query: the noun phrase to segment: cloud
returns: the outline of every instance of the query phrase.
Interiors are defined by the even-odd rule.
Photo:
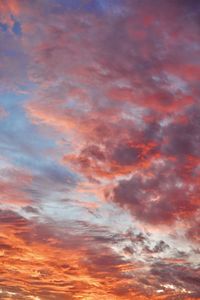
[[[193,52],[193,47],[184,50],[180,57],[178,50],[181,44],[185,45],[185,40],[175,41],[173,35],[175,29],[173,23],[168,22],[163,7],[156,22],[152,10],[146,2],[141,5],[133,4],[135,19],[126,14],[108,21],[104,15],[104,24],[95,16],[82,14],[82,18],[77,22],[77,16],[73,14],[62,15],[57,21],[57,26],[44,27],[41,33],[43,39],[38,41],[31,53],[39,65],[33,66],[32,72],[37,74],[37,81],[42,83],[40,91],[26,107],[29,115],[36,124],[45,124],[54,128],[66,137],[72,139],[71,143],[76,150],[74,155],[64,155],[64,161],[72,163],[74,168],[90,177],[113,176],[130,173],[132,169],[145,165],[154,154],[159,155],[158,146],[162,145],[162,139],[157,138],[167,131],[161,128],[159,124],[169,117],[173,118],[194,103],[193,92],[185,79],[173,72],[168,70],[168,65],[184,64],[185,66],[197,63],[190,62],[191,55],[187,51]],[[157,129],[154,136],[150,140],[150,131],[153,125],[147,122],[148,116],[155,117]],[[180,16],[176,21],[183,30],[186,40],[190,38],[191,31],[187,30]],[[165,5],[172,13],[170,20],[174,21],[178,7],[174,5]],[[151,20],[149,28],[142,22],[148,12]],[[63,22],[72,30],[70,35],[62,26]],[[172,50],[165,47],[168,41],[174,44]],[[197,42],[195,34],[191,38],[194,46]],[[195,29],[195,24],[191,24],[190,30]],[[83,45],[88,41],[87,48]],[[81,46],[83,51],[77,51]],[[96,153],[90,151],[96,148]],[[166,32],[165,38],[161,33]],[[96,155],[101,153],[101,158]],[[109,136],[113,136],[110,142]],[[183,16],[185,11],[181,10]],[[173,77],[175,82],[171,83]],[[79,146],[76,139],[80,141]],[[158,9],[155,4],[154,9]]]
[[[133,175],[131,179],[127,180],[122,180],[115,188],[113,194],[113,200],[125,207],[129,208],[133,215],[142,221],[153,224],[169,224],[178,220],[192,217],[198,209],[198,204],[195,200],[199,192],[198,186],[194,184],[192,189],[188,191],[188,182],[183,180],[179,174],[177,174],[177,167],[172,161],[172,163],[161,161],[153,164],[150,168],[141,173]]]
[[[0,118],[5,118],[7,115],[7,113],[3,107],[0,107]]]
[[[81,224],[77,221],[68,221],[61,226],[53,220],[47,219],[42,221],[38,218],[28,219],[13,211],[7,210],[0,210],[0,217],[1,230],[0,235],[0,252],[2,264],[0,279],[1,290],[6,295],[13,293],[13,297],[24,299],[31,297],[38,297],[42,299],[64,299],[66,296],[74,300],[77,296],[88,297],[92,295],[105,298],[109,295],[110,299],[128,299],[134,297],[141,297],[141,299],[158,299],[154,289],[163,288],[165,292],[165,299],[174,299],[169,297],[176,295],[198,295],[198,271],[187,264],[182,266],[157,262],[157,257],[153,263],[149,262],[148,266],[138,258],[139,250],[128,252],[128,254],[135,255],[132,260],[118,251],[114,247],[126,244],[131,241],[134,246],[143,245],[148,241],[143,233],[135,233],[130,230],[125,234],[114,234],[104,227],[85,222]],[[162,252],[166,246],[162,240],[154,248],[154,253]],[[174,293],[168,287],[173,283]]]
[[[12,205],[21,206],[29,204],[32,202],[30,195],[26,192],[26,188],[28,188],[31,184],[32,180],[32,176],[29,171],[21,168],[19,168],[11,164],[9,164],[0,168],[0,198],[1,204],[6,205]]]
[[[0,215],[1,231],[0,235],[1,239],[1,246],[2,270],[0,278],[0,283],[4,294],[13,293],[19,298],[24,299],[27,297],[36,296],[43,299],[53,299],[56,295],[57,299],[62,299],[68,295],[74,299],[75,296],[89,296],[91,292],[98,296],[105,296],[109,293],[113,298],[118,295],[116,290],[117,286],[130,281],[131,276],[126,273],[136,268],[140,268],[140,264],[133,266],[130,261],[126,260],[111,248],[112,240],[110,242],[97,239],[93,230],[98,230],[99,234],[105,234],[102,227],[96,228],[89,224],[85,229],[77,223],[68,223],[68,226],[58,231],[55,223],[50,220],[44,223],[40,223],[35,219],[31,220],[27,219],[12,211],[1,210]],[[60,257],[58,261],[58,254]]]
[[[162,284],[165,292],[168,289],[172,291],[172,297],[168,299],[175,299],[175,297],[178,293],[182,291],[183,293],[186,292],[186,295],[182,295],[184,300],[184,297],[192,297],[197,298],[197,300],[200,295],[199,284],[199,269],[197,268],[192,268],[191,266],[183,265],[169,265],[171,264],[166,265],[160,262],[159,262],[152,266],[151,273],[156,276],[160,278],[159,282],[160,282],[162,287]],[[187,294],[186,290],[187,292],[188,290],[188,296]],[[174,292],[175,294],[174,296],[173,294]]]
[[[194,1],[89,1],[12,1],[0,2],[2,14],[0,18],[1,54],[1,93],[14,92],[14,99],[4,100],[7,118],[1,120],[1,134],[3,157],[0,172],[0,198],[1,202],[0,223],[0,254],[2,258],[0,281],[0,295],[6,299],[74,299],[78,298],[89,299],[165,299],[199,299],[199,270],[195,250],[199,242],[199,131],[199,25],[198,21],[199,5]],[[18,94],[26,90],[26,100],[18,100]],[[0,118],[5,116],[4,110],[0,110]],[[126,229],[134,225],[134,230]],[[11,162],[7,163],[7,155]]]

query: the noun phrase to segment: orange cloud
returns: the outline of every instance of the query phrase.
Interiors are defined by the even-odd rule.
[[[96,235],[84,233],[76,235],[71,234],[66,228],[64,233],[60,233],[53,223],[40,223],[35,220],[28,220],[24,218],[16,213],[9,211],[0,211],[0,220],[1,228],[0,233],[1,263],[1,272],[0,279],[1,293],[6,297],[17,299],[51,299],[56,298],[60,300],[68,298],[74,299],[78,298],[83,299],[88,297],[92,299],[97,299],[101,296],[104,300],[109,294],[109,299],[131,299],[134,297],[138,299],[164,299],[180,295],[180,290],[186,300],[187,298],[187,291],[190,280],[179,272],[180,266],[177,266],[177,262],[170,262],[169,272],[174,275],[174,285],[171,284],[168,277],[164,282],[165,273],[159,269],[163,266],[158,263],[153,266],[150,272],[146,268],[145,264],[140,261],[132,261],[123,257],[112,250],[109,239],[108,240],[98,237],[98,231],[96,231]],[[194,289],[190,292],[195,293],[195,280],[197,280],[195,270],[189,270],[194,279],[194,283],[189,286]],[[185,289],[178,286],[178,280],[185,283]],[[135,237],[135,243],[143,243],[143,240]],[[121,236],[117,237],[122,239],[126,236]],[[104,229],[99,228],[99,233]],[[160,282],[157,278],[163,278]],[[153,290],[150,286],[155,286]]]
[[[0,172],[0,199],[1,203],[0,220],[0,299],[28,300],[121,299],[151,300],[199,299],[199,270],[197,260],[199,240],[200,158],[199,64],[199,48],[198,5],[196,1],[124,1],[116,11],[113,6],[115,1],[29,1],[0,1],[1,18],[2,56],[1,63],[3,89],[16,91],[25,85],[32,91],[23,103],[14,98],[20,118],[25,111],[26,115],[20,125],[37,134],[35,153],[40,154],[40,160],[31,153],[22,159],[9,149],[9,154],[16,163],[7,165],[4,157]],[[19,22],[21,29],[20,35],[13,33],[15,21]],[[87,222],[82,220],[82,209],[88,210]],[[0,118],[5,116],[4,110],[0,108]],[[70,206],[78,208],[75,214]],[[136,233],[136,229],[140,228],[144,232]],[[5,125],[6,135],[10,125]],[[47,152],[40,153],[42,146]],[[63,208],[67,202],[66,215]],[[26,168],[16,167],[25,164]],[[18,122],[18,113],[14,123]],[[46,135],[46,139],[42,140],[42,135]]]

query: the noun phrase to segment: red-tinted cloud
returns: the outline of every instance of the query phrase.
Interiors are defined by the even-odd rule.
[[[26,115],[26,126],[32,126],[47,138],[52,147],[52,151],[46,152],[41,161],[36,161],[33,154],[31,161],[17,157],[16,167],[26,163],[26,168],[15,167],[3,168],[0,184],[0,195],[2,210],[0,215],[1,231],[2,274],[0,278],[1,294],[6,299],[92,299],[162,299],[166,300],[181,299],[200,299],[199,272],[197,258],[199,239],[200,160],[199,61],[199,25],[198,20],[199,4],[195,1],[123,1],[117,9],[112,8],[113,1],[75,1],[59,2],[46,1],[2,1],[0,5],[3,15],[0,20],[4,29],[0,33],[4,42],[1,46],[2,54],[1,64],[3,88],[16,91],[30,80],[32,92],[21,108]],[[88,209],[88,222],[78,222],[83,208]],[[50,164],[72,171],[73,176],[46,166]],[[143,232],[138,233],[125,230],[127,224],[139,227]],[[22,28],[20,37],[12,30],[16,20]],[[73,204],[75,197],[79,212],[73,213]],[[2,207],[18,210],[22,215]],[[98,9],[100,4],[108,9]],[[117,221],[121,230],[118,234]],[[28,172],[29,167],[35,171]],[[146,232],[151,230],[151,235]]]
[[[141,234],[134,235],[129,232],[124,235],[113,235],[102,228],[93,226],[89,224],[68,223],[68,227],[58,228],[56,223],[49,220],[47,223],[40,223],[38,219],[32,220],[26,219],[18,214],[11,211],[1,210],[0,215],[0,221],[1,227],[0,236],[1,258],[1,273],[0,278],[1,292],[5,299],[10,295],[10,299],[28,299],[32,297],[43,299],[74,299],[78,297],[87,297],[91,296],[95,299],[109,297],[109,299],[132,299],[132,297],[138,297],[138,299],[160,299],[156,294],[156,290],[163,289],[162,295],[162,299],[174,299],[175,295],[183,295],[183,299],[187,299],[188,290],[193,295],[198,297],[199,293],[198,284],[198,270],[190,268],[187,264],[184,266],[178,266],[172,263],[164,266],[160,261],[151,266],[150,271],[146,270],[145,264],[138,260],[132,261],[128,258],[125,258],[113,250],[111,246],[126,242],[132,241],[134,246],[146,244],[146,237]],[[153,248],[151,253],[156,253],[164,251],[167,246],[162,241]],[[168,276],[164,269],[169,271],[172,276]],[[76,235],[74,235],[72,230],[76,230]],[[106,234],[109,234],[109,238],[105,238]],[[170,288],[173,282],[174,288]]]

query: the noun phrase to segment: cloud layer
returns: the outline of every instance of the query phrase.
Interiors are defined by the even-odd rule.
[[[1,148],[0,181],[0,251],[2,259],[0,281],[0,298],[5,299],[33,299],[37,300],[56,299],[166,299],[200,299],[199,281],[200,167],[200,136],[199,75],[200,71],[199,20],[200,4],[195,1],[128,1],[100,1],[96,0],[84,1],[49,1],[2,0],[0,4],[1,71],[0,104]]]

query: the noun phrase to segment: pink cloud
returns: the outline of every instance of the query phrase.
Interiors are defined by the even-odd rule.
[[[7,117],[8,113],[6,111],[3,107],[0,107],[0,118],[3,118]]]
[[[150,176],[146,183],[142,183],[142,175],[133,175],[131,180],[120,182],[114,193],[113,201],[130,210],[134,216],[151,223],[173,223],[179,218],[191,217],[198,210],[194,200],[198,194],[198,187],[191,178],[185,173],[191,156],[198,156],[198,122],[193,121],[196,100],[193,94],[193,85],[189,88],[190,80],[185,75],[185,71],[176,72],[183,66],[186,70],[192,70],[190,74],[195,74],[197,53],[194,49],[197,42],[196,29],[195,24],[190,24],[186,29],[183,19],[178,15],[179,7],[178,3],[173,6],[166,4],[161,8],[156,6],[150,7],[147,3],[139,5],[133,4],[136,17],[128,16],[110,20],[105,18],[104,22],[97,17],[85,14],[78,20],[76,15],[66,13],[57,19],[57,26],[44,27],[41,33],[42,39],[34,44],[34,49],[31,53],[33,57],[39,64],[32,68],[32,72],[38,75],[37,80],[39,89],[33,100],[26,105],[28,116],[38,125],[44,124],[55,129],[62,136],[70,139],[72,152],[67,149],[62,161],[70,166],[77,172],[84,175],[91,180],[112,179],[117,179],[121,176],[130,176],[133,172],[137,174],[154,173],[154,179]],[[132,187],[136,177],[137,187],[142,190],[135,204]],[[156,170],[152,166],[159,159],[166,162],[166,169]],[[160,200],[151,203],[148,195],[153,192]],[[177,31],[173,25],[177,23],[184,32],[178,32],[178,39],[173,38]],[[181,187],[175,186],[174,172],[181,183]],[[188,180],[193,186],[194,192],[188,192]],[[189,39],[193,46],[187,49],[186,44]],[[180,117],[185,118],[187,123],[179,123]],[[171,76],[178,80],[172,86]],[[181,79],[188,80],[186,85],[181,84]],[[144,200],[146,204],[146,214],[143,208]],[[177,172],[172,166],[172,160],[176,166]],[[149,182],[154,182],[152,187],[148,187]],[[172,48],[168,47],[166,43],[170,43]],[[163,177],[162,188],[160,181]],[[142,192],[146,195],[143,200]],[[192,173],[196,165],[191,168]],[[183,8],[181,15],[185,13]],[[182,46],[182,52],[178,51]],[[191,139],[195,134],[195,140]],[[166,14],[165,8],[169,9]],[[69,26],[70,32],[66,30]]]
[[[168,1],[125,1],[121,13],[102,14],[81,8],[77,10],[47,1],[21,1],[1,1],[0,8],[5,16],[0,21],[12,27],[13,18],[19,21],[22,29],[22,37],[17,37],[9,31],[0,33],[4,42],[1,46],[3,55],[0,63],[4,74],[2,81],[7,90],[15,90],[29,80],[33,85],[32,93],[23,104],[29,126],[36,128],[52,142],[52,152],[45,153],[44,162],[54,160],[79,178],[80,184],[75,188],[73,181],[48,169],[39,175],[13,165],[2,170],[0,184],[0,199],[6,207],[13,207],[30,218],[24,217],[14,211],[2,210],[0,215],[2,267],[3,297],[8,299],[10,291],[20,299],[39,297],[43,299],[74,299],[78,297],[100,299],[198,299],[200,294],[199,287],[199,268],[192,264],[199,239],[200,128],[199,93],[199,34],[196,1],[169,2]],[[96,222],[116,224],[118,220],[117,210],[127,219],[120,224],[123,232],[110,231],[107,227],[71,220],[57,222],[46,217],[38,203],[45,209],[45,200],[60,206],[60,198],[68,194],[68,187],[73,188],[74,198],[79,195],[76,205],[91,212],[101,211],[100,220],[96,217]],[[152,234],[132,233],[125,231],[126,221]],[[182,243],[183,252],[176,250],[172,243]],[[15,55],[8,55],[15,44]],[[0,116],[5,117],[5,112],[0,110]],[[73,200],[68,200],[69,207]]]

